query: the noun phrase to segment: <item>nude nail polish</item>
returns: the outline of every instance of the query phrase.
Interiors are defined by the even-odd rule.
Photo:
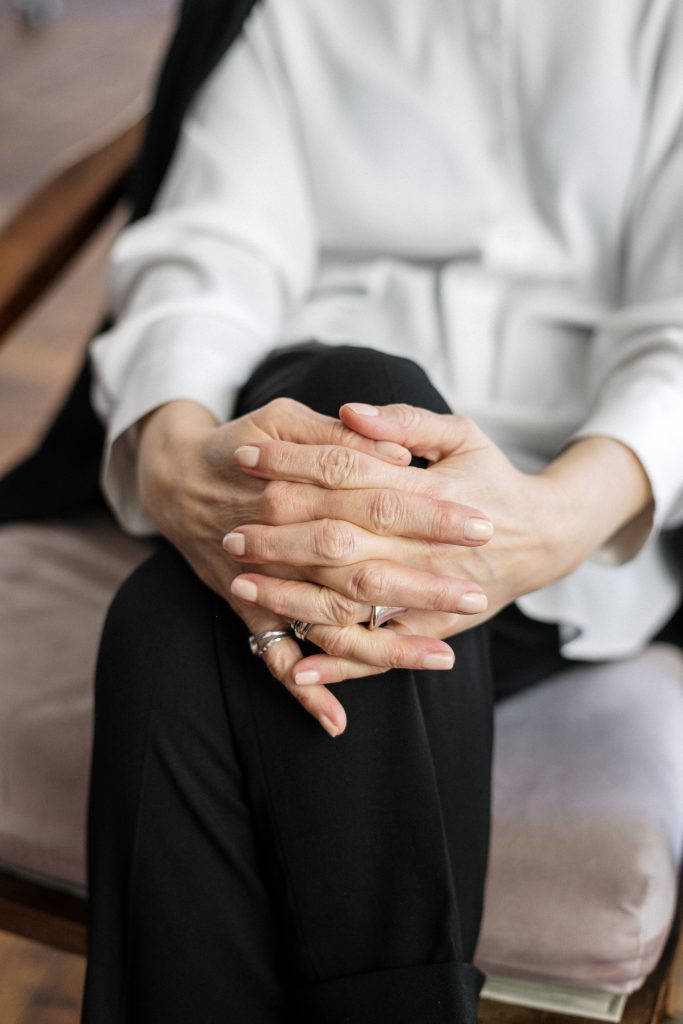
[[[312,670],[305,670],[298,673],[294,676],[295,683],[298,685],[310,685],[320,682],[321,676],[319,672]]]
[[[239,533],[230,533],[224,537],[222,544],[223,547],[228,553],[237,556],[245,555],[246,545],[246,539],[244,535]]]
[[[362,416],[370,416],[374,417],[379,415],[379,410],[377,407],[363,403],[346,403],[345,407]]]
[[[400,445],[393,442],[380,441],[375,443],[375,450],[381,455],[395,459],[401,459],[409,455],[407,449]]]
[[[248,468],[252,468],[258,465],[260,454],[260,449],[254,446],[241,446],[234,452],[235,461],[241,466]]]
[[[485,594],[478,592],[469,592],[461,595],[456,606],[458,611],[471,614],[478,613],[485,611],[488,606],[488,600]]]
[[[256,602],[258,595],[258,588],[254,582],[240,578],[236,578],[231,585],[231,591],[233,595],[241,599],[251,602]]]
[[[465,539],[475,541],[484,541],[488,540],[493,536],[494,528],[492,523],[487,519],[475,517],[471,517],[465,521],[463,529],[463,535]]]
[[[434,652],[426,654],[422,659],[421,667],[425,669],[443,670],[452,668],[455,659],[452,652]]]

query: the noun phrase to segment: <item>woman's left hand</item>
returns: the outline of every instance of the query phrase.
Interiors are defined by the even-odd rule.
[[[339,479],[329,477],[324,449],[274,442],[259,445],[258,465],[244,471],[269,479],[285,479],[344,489],[395,488],[404,503],[413,496],[433,496],[482,508],[495,524],[494,538],[479,548],[395,536],[381,536],[347,522],[325,523],[327,544],[310,544],[317,534],[304,525],[238,527],[244,539],[243,563],[268,565],[271,574],[278,564],[296,564],[310,582],[294,581],[250,571],[239,578],[257,585],[256,603],[285,617],[316,623],[310,639],[325,652],[303,659],[295,668],[296,681],[331,683],[384,670],[368,652],[383,645],[380,631],[371,634],[364,626],[332,619],[330,608],[354,608],[355,622],[359,622],[359,604],[366,619],[371,604],[406,605],[421,573],[470,580],[487,595],[472,594],[472,602],[480,601],[479,609],[468,607],[469,615],[412,606],[384,630],[445,638],[481,622],[518,597],[545,585],[574,568],[571,537],[558,536],[555,507],[558,495],[555,481],[521,473],[471,420],[460,416],[439,415],[409,406],[366,407],[347,405],[339,413],[346,425],[372,439],[397,440],[430,463],[428,469],[382,466],[374,459],[355,452]]]

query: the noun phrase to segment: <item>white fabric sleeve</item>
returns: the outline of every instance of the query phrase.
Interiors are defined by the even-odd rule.
[[[318,244],[313,205],[276,52],[268,32],[268,4],[257,5],[240,36],[206,82],[185,119],[177,149],[151,214],[123,230],[114,248],[110,264],[109,291],[115,326],[92,342],[91,353],[94,375],[93,405],[106,426],[106,444],[102,474],[104,492],[123,527],[136,535],[155,531],[139,501],[136,482],[135,423],[153,409],[172,400],[189,399],[205,405],[220,423],[230,418],[236,392],[265,353],[277,342],[286,314],[305,297],[316,271]]]
[[[655,504],[653,523],[648,515],[620,532],[600,553],[608,560],[622,562],[634,556],[652,530],[674,527],[683,521],[683,78],[680,67],[683,38],[667,40],[668,51],[662,56],[637,173],[624,238],[617,303],[596,330],[590,359],[589,384],[593,389],[593,410],[573,438],[601,435],[623,442],[637,455],[651,482]]]

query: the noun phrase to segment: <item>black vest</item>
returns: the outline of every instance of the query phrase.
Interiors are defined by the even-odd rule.
[[[196,92],[238,35],[256,0],[183,0],[176,30],[160,72],[146,136],[129,188],[133,211],[131,219],[136,220],[149,211],[174,153],[182,120]],[[91,367],[86,359],[70,394],[35,452],[0,481],[0,522],[67,516],[103,503],[98,481],[104,434],[90,404]]]

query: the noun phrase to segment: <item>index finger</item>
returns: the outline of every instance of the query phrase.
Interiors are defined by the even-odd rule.
[[[253,413],[246,415],[245,420],[250,418],[265,431],[266,436],[301,444],[330,445],[339,445],[367,452],[382,460],[405,466],[411,461],[411,453],[407,448],[392,441],[381,438],[371,439],[347,426],[339,419],[320,413],[291,398],[281,397],[273,400]]]
[[[418,468],[407,466],[395,467],[372,456],[342,445],[322,445],[298,444],[282,441],[256,442],[256,443],[239,447],[234,454],[235,462],[251,476],[268,479],[281,479],[294,482],[311,483],[332,490],[390,487],[405,491],[430,495],[443,490],[443,479]]]

